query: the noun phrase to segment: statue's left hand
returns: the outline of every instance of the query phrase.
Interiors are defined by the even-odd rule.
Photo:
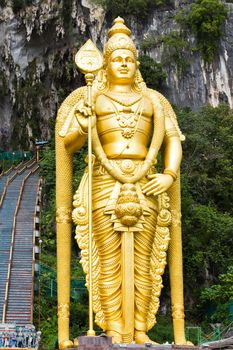
[[[154,194],[152,195],[157,195],[161,194],[167,190],[168,189],[169,189],[173,182],[174,181],[171,175],[167,174],[151,174],[153,175],[148,175],[148,178],[151,179],[146,185],[142,187],[142,192],[148,196]]]

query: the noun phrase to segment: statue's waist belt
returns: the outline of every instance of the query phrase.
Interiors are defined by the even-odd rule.
[[[110,162],[113,167],[121,171],[121,173],[125,175],[126,176],[131,176],[135,175],[136,172],[140,171],[140,169],[144,163],[144,160],[130,159],[111,159]],[[102,164],[98,161],[97,160],[94,164],[93,173],[94,176],[97,176],[101,174],[108,174],[108,172]],[[157,172],[155,167],[153,166],[149,169],[148,174],[153,174]]]

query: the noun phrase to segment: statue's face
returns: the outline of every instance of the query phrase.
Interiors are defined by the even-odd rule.
[[[136,72],[137,68],[137,64],[134,55],[130,50],[126,49],[118,49],[114,51],[113,51],[109,58],[107,66],[107,76],[110,83],[121,84],[130,84],[134,82]]]

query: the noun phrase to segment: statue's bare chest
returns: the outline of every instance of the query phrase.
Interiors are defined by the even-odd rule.
[[[114,95],[100,95],[97,99],[96,104],[97,124],[97,128],[99,132],[100,136],[109,132],[111,133],[114,131],[118,133],[120,132],[123,138],[131,138],[138,132],[143,132],[149,136],[151,134],[152,124],[151,120],[153,113],[153,109],[150,101],[146,98],[141,95],[136,95],[127,96],[120,93],[120,96]]]
[[[109,114],[117,114],[126,112],[127,113],[137,113],[139,109],[142,115],[149,118],[152,117],[153,111],[152,105],[149,99],[139,94],[132,95],[122,94],[122,93],[118,95],[116,94],[104,94],[97,97],[96,104],[96,112],[97,116],[101,116]]]

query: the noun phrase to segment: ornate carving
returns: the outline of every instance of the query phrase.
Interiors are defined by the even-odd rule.
[[[157,219],[157,223],[155,232],[155,236],[152,248],[150,267],[153,283],[150,306],[147,321],[147,330],[151,329],[155,325],[156,321],[154,316],[157,312],[160,305],[159,299],[163,285],[161,276],[163,275],[166,264],[166,253],[170,239],[170,234],[168,226],[170,225],[171,221],[171,214],[169,208],[169,198],[167,193],[163,193],[163,194],[159,196],[159,213]]]
[[[121,191],[118,197],[115,210],[116,215],[123,225],[130,226],[131,226],[135,225],[142,214],[142,208],[141,208],[136,189],[136,186],[133,184],[125,184],[121,186]]]
[[[182,216],[180,211],[175,210],[171,210],[172,218],[172,222],[174,227],[178,227],[181,226],[181,216]]]
[[[72,212],[71,208],[63,207],[59,207],[58,209],[57,207],[56,214],[56,222],[59,223],[70,223],[72,222],[72,218],[71,216]]]
[[[176,304],[172,306],[172,315],[173,319],[184,319],[184,309],[183,305]]]
[[[69,318],[70,315],[69,310],[69,305],[70,307],[69,303],[65,303],[65,304],[60,303],[59,305],[58,303],[58,312],[57,314],[59,318]]]

